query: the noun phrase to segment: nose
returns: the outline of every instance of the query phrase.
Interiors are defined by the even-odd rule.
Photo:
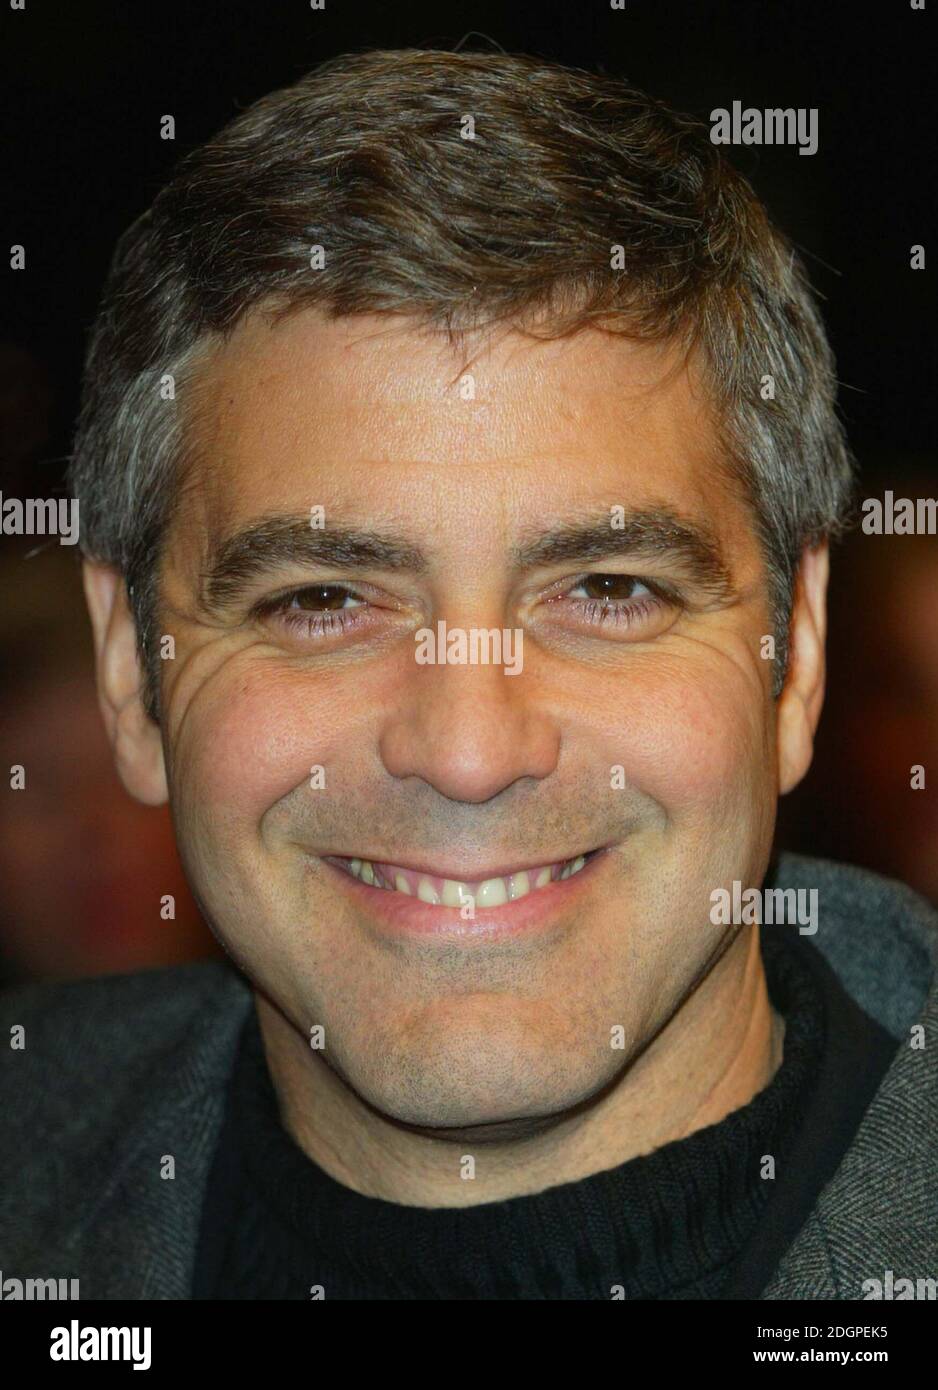
[[[544,778],[556,768],[560,748],[560,730],[548,712],[536,702],[533,678],[525,668],[516,675],[507,675],[503,666],[494,664],[462,665],[443,664],[419,666],[415,663],[396,710],[388,714],[380,741],[381,757],[389,773],[396,777],[418,776],[451,800],[484,803],[523,777]]]

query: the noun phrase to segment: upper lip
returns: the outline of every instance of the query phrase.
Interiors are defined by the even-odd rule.
[[[374,857],[359,853],[354,855],[340,854],[322,856],[346,859],[355,858],[375,864],[386,863],[411,872],[458,882],[472,882],[498,878],[506,878],[512,875],[575,859],[581,854],[584,858],[595,850],[595,846],[591,848],[523,862],[516,861],[506,866],[481,868],[469,866],[454,868],[387,856],[379,855]]]

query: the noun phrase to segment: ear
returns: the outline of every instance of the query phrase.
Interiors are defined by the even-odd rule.
[[[797,574],[790,627],[788,672],[777,710],[777,743],[779,794],[785,794],[798,785],[810,767],[813,754],[813,742],[823,703],[825,683],[826,602],[829,567],[828,543],[824,542],[815,548],[807,548],[803,551]]]
[[[99,705],[119,776],[130,795],[147,805],[161,805],[169,799],[160,728],[146,713],[143,698],[143,676],[138,655],[135,625],[122,575],[112,567],[86,559],[83,563],[83,584],[93,630]]]

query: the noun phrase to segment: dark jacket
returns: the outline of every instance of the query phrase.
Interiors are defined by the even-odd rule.
[[[228,963],[208,962],[123,976],[21,988],[0,994],[0,1272],[6,1278],[79,1278],[81,1298],[184,1299],[189,1296],[205,1186],[221,1123],[235,1046],[253,996],[243,977]],[[896,1278],[938,1277],[938,913],[904,886],[852,868],[785,855],[767,885],[819,889],[819,929],[812,939],[858,1004],[900,1042],[896,1054],[843,1160],[776,1268],[761,1297],[768,1299],[859,1299],[862,1282],[892,1270]],[[15,1025],[25,1026],[25,1050],[7,1050]],[[168,1157],[175,1161],[173,1181],[161,1176]]]

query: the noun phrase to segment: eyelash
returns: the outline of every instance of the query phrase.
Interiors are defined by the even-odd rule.
[[[368,605],[364,602],[358,607],[346,610],[325,610],[320,613],[307,613],[300,610],[293,610],[289,607],[297,597],[314,589],[323,589],[340,593],[355,599],[361,597],[348,587],[340,584],[322,584],[305,586],[263,603],[255,609],[256,616],[263,618],[275,618],[293,632],[308,638],[323,638],[344,633],[352,627],[360,624],[363,619],[350,618],[347,614],[359,612]]]
[[[602,578],[629,579],[649,591],[635,599],[570,599],[566,593],[557,595],[548,601],[552,603],[574,603],[590,625],[600,626],[610,623],[619,628],[629,628],[667,607],[677,607],[680,601],[677,595],[661,584],[633,575],[608,575],[599,570],[580,575],[569,587],[573,590],[589,579]],[[318,613],[306,613],[289,607],[295,599],[313,589],[324,589],[358,600],[361,596],[344,584],[308,585],[257,605],[255,615],[262,618],[275,618],[286,628],[309,639],[319,639],[344,633],[360,625],[368,619],[350,616],[363,611],[369,606],[365,600],[351,609],[324,610]]]
[[[590,579],[604,578],[628,579],[649,591],[637,598],[621,599],[598,599],[572,600],[564,593],[551,602],[572,602],[580,606],[580,612],[590,624],[599,626],[611,622],[615,627],[627,629],[661,611],[665,607],[675,607],[678,602],[677,596],[667,590],[664,586],[638,576],[628,575],[607,575],[599,570],[582,575],[569,587],[574,589]]]

